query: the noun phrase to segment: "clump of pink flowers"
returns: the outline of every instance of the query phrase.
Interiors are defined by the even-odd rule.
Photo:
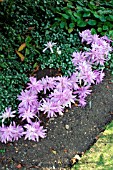
[[[38,81],[35,77],[30,77],[26,89],[21,92],[17,99],[21,102],[18,106],[18,114],[14,111],[12,111],[11,107],[6,108],[4,112],[1,114],[0,118],[2,121],[2,125],[0,128],[0,141],[4,143],[11,142],[15,141],[24,136],[25,139],[36,141],[38,142],[40,138],[46,138],[47,129],[43,127],[43,123],[40,118],[45,114],[47,118],[56,117],[64,114],[64,110],[67,106],[71,108],[72,104],[76,103],[79,107],[85,107],[87,102],[86,103],[86,98],[91,92],[91,85],[101,83],[104,77],[103,67],[99,66],[104,66],[109,54],[113,50],[110,46],[110,40],[106,36],[100,37],[97,35],[92,35],[90,30],[86,30],[79,34],[83,42],[86,42],[91,47],[87,51],[81,52],[73,52],[72,56],[72,60],[74,67],[75,65],[75,70],[73,74],[69,77],[64,77],[60,76],[56,77],[49,77],[47,76]],[[48,42],[45,49],[42,51],[45,52],[49,47],[52,54],[54,52],[53,47],[57,43]],[[17,124],[15,120],[18,116],[19,121],[20,120],[21,124]],[[9,121],[10,119],[10,124],[6,126],[6,120]],[[42,93],[44,97],[41,99]],[[95,67],[98,68],[100,69],[95,69]]]

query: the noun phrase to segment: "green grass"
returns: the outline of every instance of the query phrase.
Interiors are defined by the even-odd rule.
[[[95,144],[84,154],[79,162],[75,164],[71,170],[113,170],[113,121],[106,127],[105,131],[100,134],[99,138]]]

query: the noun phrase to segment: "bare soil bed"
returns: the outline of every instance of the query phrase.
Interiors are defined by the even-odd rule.
[[[25,140],[23,138],[16,142],[12,143],[4,144],[0,143],[0,169],[3,170],[17,170],[15,169],[29,170],[54,169],[69,169],[71,166],[71,159],[77,154],[81,155],[80,156],[94,144],[98,138],[99,133],[104,130],[106,125],[113,120],[113,84],[111,81],[113,77],[107,72],[103,82],[100,84],[92,87],[92,93],[87,99],[87,104],[85,108],[81,108],[73,105],[71,109],[67,108],[64,114],[65,115],[49,120],[46,124],[48,131],[47,138],[43,139],[38,143],[31,141]]]

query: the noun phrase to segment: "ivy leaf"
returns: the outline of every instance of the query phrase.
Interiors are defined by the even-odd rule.
[[[113,40],[113,30],[110,30],[109,33],[110,38],[112,38]]]
[[[18,49],[18,51],[22,51],[26,46],[26,43],[23,43]]]
[[[102,28],[100,27],[96,30],[98,30],[98,32],[102,32]]]
[[[99,16],[97,12],[92,12],[95,17],[96,18],[100,18],[100,14]]]
[[[69,28],[74,28],[75,27],[75,23],[70,23],[69,26]]]
[[[81,14],[76,12],[75,11],[73,15],[78,19],[81,19]]]
[[[107,21],[106,20],[105,16],[103,15],[101,15],[99,19],[103,22]]]
[[[62,14],[62,15],[65,19],[69,19],[69,16],[65,14]]]
[[[77,22],[77,26],[81,27],[85,27],[87,24],[87,22],[80,20]]]
[[[109,15],[110,22],[111,21],[113,21],[113,15]]]
[[[60,28],[64,28],[65,26],[65,22],[62,21],[60,24]]]
[[[67,6],[69,8],[74,8],[72,9],[76,8],[70,3],[68,3]]]
[[[68,31],[68,33],[70,33],[75,29],[73,28],[69,28]]]
[[[95,25],[96,25],[96,21],[94,20],[90,20],[89,19],[88,24],[92,26]]]
[[[103,30],[108,30],[109,29],[107,25],[103,25]]]
[[[18,51],[16,49],[16,52],[20,58],[22,62],[23,60],[24,62],[24,58],[26,58],[22,55],[24,54],[22,54]]]
[[[98,33],[96,31],[94,28],[93,28],[92,27],[91,32],[93,35]]]
[[[83,17],[89,17],[90,16],[90,12],[87,12],[83,14]]]

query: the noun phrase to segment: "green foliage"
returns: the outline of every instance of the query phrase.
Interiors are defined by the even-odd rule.
[[[16,109],[17,103],[17,96],[20,92],[26,83],[27,83],[28,79],[25,73],[29,71],[28,70],[31,68],[28,68],[28,65],[23,65],[22,67],[21,63],[19,63],[14,60],[13,62],[7,59],[3,62],[6,63],[7,63],[4,68],[0,72],[0,111],[4,110],[6,106],[12,106],[13,109]],[[2,63],[2,56],[0,59],[0,63]]]
[[[49,31],[45,31],[44,37],[45,35],[46,39],[46,43],[47,42],[49,41],[51,36],[52,36],[52,41],[58,43],[53,48],[54,53],[52,55],[49,49],[45,51],[46,52],[38,56],[38,62],[41,63],[41,68],[43,69],[47,67],[52,68],[61,68],[63,74],[67,76],[68,75],[74,71],[73,65],[71,59],[72,61],[72,56],[71,56],[73,52],[79,50],[81,48],[82,48],[80,44],[80,38],[79,40],[77,31],[75,34],[67,34],[61,29],[54,29],[53,31],[52,27]],[[57,53],[57,49],[58,47],[61,52],[61,54],[59,54]],[[45,48],[44,44],[43,46],[42,45],[43,49]]]
[[[107,61],[106,62],[106,66],[105,64],[106,69],[110,71],[113,76],[113,54],[109,54],[108,58],[109,56],[109,60]]]
[[[113,35],[113,26],[112,1],[107,2],[105,1],[99,1],[95,2],[92,0],[89,2],[86,0],[77,1],[71,0],[64,0],[66,1],[58,0],[36,0],[38,1],[30,0],[15,0],[5,0],[0,3],[1,14],[0,17],[0,99],[0,111],[4,110],[4,108],[10,105],[15,109],[17,102],[16,97],[27,82],[28,78],[36,67],[40,65],[43,70],[45,67],[54,68],[60,68],[63,74],[67,76],[74,70],[72,63],[71,58],[73,51],[77,51],[83,49],[79,38],[78,31],[86,28],[90,29],[91,27],[93,33],[99,32],[100,34],[104,34],[109,30],[108,34],[111,38]],[[43,45],[50,41],[57,43],[53,48],[54,52],[52,55],[49,49],[45,51],[45,53],[42,52],[45,46]],[[20,52],[20,56],[18,53],[18,49],[23,43],[25,46]],[[57,47],[61,50],[61,54],[57,54]],[[64,31],[67,29],[68,33]]]
[[[0,17],[0,112],[4,110],[4,108],[10,105],[15,109],[19,101],[16,100],[17,96],[24,87],[30,75],[37,66],[41,65],[41,69],[47,67],[61,68],[64,75],[66,75],[73,71],[73,67],[71,61],[71,55],[75,46],[75,51],[79,47],[80,41],[78,37],[78,33],[76,31],[74,35],[69,35],[59,28],[55,27],[53,28],[52,26],[54,22],[56,6],[61,8],[67,3],[61,0],[57,1],[49,0],[36,0],[38,1],[30,0],[21,1],[19,0],[5,0],[0,3],[1,14]],[[49,41],[56,42],[57,44],[56,49],[58,45],[62,51],[61,55],[56,54],[58,53],[50,54],[49,49],[44,53],[41,51],[45,48],[44,44],[45,44]],[[27,45],[20,51],[19,50],[20,56],[18,53],[18,49],[23,43]],[[22,60],[21,55],[23,58]]]
[[[81,30],[86,29],[93,28],[93,32],[98,33],[102,35],[108,34],[112,39],[113,37],[113,7],[113,1],[111,0],[110,1],[100,0],[96,1],[92,0],[91,1],[85,0],[78,1],[70,0],[66,0],[67,3],[63,8],[57,7],[56,10],[57,17],[54,19],[56,20],[55,24],[57,25],[59,24],[61,28],[65,28],[69,33],[73,31],[77,28],[78,28]]]

